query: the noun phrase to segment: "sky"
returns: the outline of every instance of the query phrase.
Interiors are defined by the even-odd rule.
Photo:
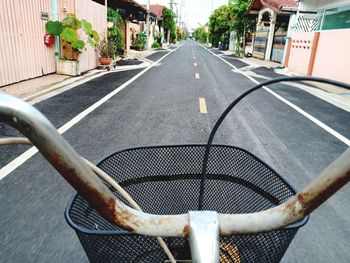
[[[183,10],[184,18],[186,26],[189,30],[199,27],[199,25],[203,25],[207,22],[210,15],[212,11],[212,6],[214,10],[222,5],[227,4],[229,0],[173,0],[174,3],[178,3],[177,7],[180,9],[181,2],[184,2],[183,6]],[[169,7],[170,0],[150,0],[150,4],[160,4]],[[135,0],[141,4],[145,4],[148,2],[145,0]]]

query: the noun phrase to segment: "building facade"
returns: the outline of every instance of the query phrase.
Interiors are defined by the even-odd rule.
[[[350,1],[338,0],[339,1],[311,0],[309,1],[305,0],[299,4],[291,18],[290,29],[288,35],[288,45],[285,54],[284,66],[293,71],[307,75],[329,78],[345,82],[350,83],[350,51],[349,47],[350,39]]]

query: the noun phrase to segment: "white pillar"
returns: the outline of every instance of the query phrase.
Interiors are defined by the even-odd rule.
[[[292,14],[289,18],[288,24],[288,28],[287,33],[285,46],[283,55],[282,64],[283,66],[285,63],[286,56],[288,45],[288,41],[291,37],[291,33],[293,25],[293,17]]]
[[[162,44],[165,43],[165,37],[164,33],[165,35],[164,28],[162,27],[160,28],[161,38],[161,42]]]
[[[276,12],[272,11],[271,13],[271,17],[269,31],[268,39],[267,43],[265,56],[265,60],[270,60],[272,49],[274,35],[276,20],[277,15]]]

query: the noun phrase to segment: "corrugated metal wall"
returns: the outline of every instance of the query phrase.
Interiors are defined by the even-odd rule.
[[[45,20],[41,20],[41,12],[46,12],[51,16],[50,0],[0,0],[0,86],[11,84],[20,81],[56,72],[56,64],[53,47],[48,48],[44,45],[43,38],[45,34]],[[91,22],[95,30],[101,34],[106,31],[106,26],[107,16],[106,7],[90,0],[59,0],[59,13],[61,20],[66,14],[75,13],[79,19],[83,18]],[[87,51],[85,51],[79,56],[81,71],[83,72],[97,67],[97,56],[94,49],[87,45]]]
[[[76,0],[76,14],[79,19],[85,19],[91,23],[94,30],[95,30],[102,36],[106,32],[107,24],[107,11],[105,6],[92,1],[82,0]],[[81,71],[83,72],[97,67],[97,53],[94,48],[93,48],[88,45],[85,46],[87,50],[82,53],[79,58]]]
[[[43,38],[45,34],[45,21],[40,18],[41,12],[46,12],[50,14],[50,0],[37,0],[33,1],[23,0],[0,0],[0,86],[9,84],[23,80],[55,72],[55,60],[53,47],[49,48],[44,45]]]

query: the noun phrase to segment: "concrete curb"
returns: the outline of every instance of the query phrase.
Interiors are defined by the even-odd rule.
[[[60,82],[57,83],[48,88],[38,92],[32,95],[28,96],[22,99],[26,102],[29,102],[34,100],[37,98],[46,94],[65,87],[74,83],[79,82],[85,79],[86,78],[90,77],[99,73],[100,72],[95,72],[95,70],[93,70],[90,74],[90,71],[86,74],[82,76],[78,77],[72,77],[67,79],[67,80]]]

